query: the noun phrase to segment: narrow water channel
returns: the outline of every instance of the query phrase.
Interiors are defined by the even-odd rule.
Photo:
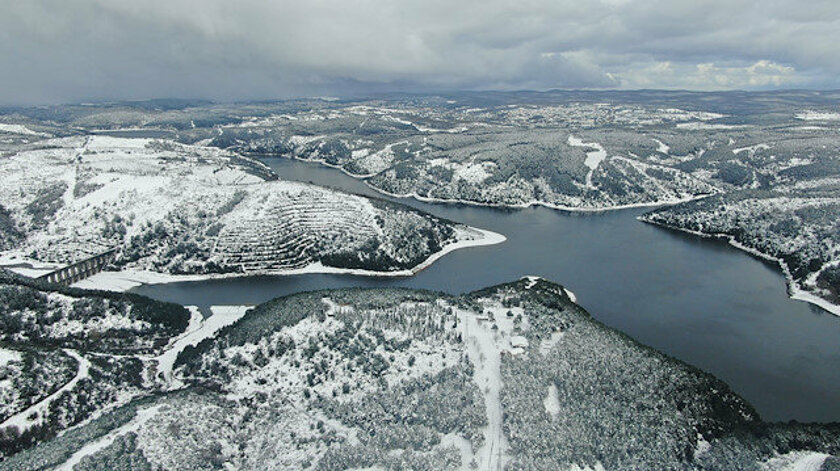
[[[840,318],[811,305],[787,298],[784,279],[778,268],[717,241],[676,233],[636,221],[641,209],[579,215],[546,209],[504,210],[456,205],[439,205],[399,199],[403,203],[442,217],[502,233],[509,239],[501,245],[455,251],[412,278],[376,278],[342,275],[269,276],[141,286],[133,291],[160,299],[195,305],[259,303],[272,298],[301,291],[354,286],[369,287],[409,287],[461,293],[531,275],[539,275],[562,284],[576,293],[578,300],[595,318],[628,334],[642,342],[707,371],[726,381],[768,420],[840,421]],[[267,157],[264,161],[284,179],[310,182],[361,194],[382,197],[363,183],[335,170],[312,163]]]

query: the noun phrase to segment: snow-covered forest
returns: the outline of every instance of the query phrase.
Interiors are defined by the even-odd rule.
[[[836,426],[771,425],[762,422],[752,407],[717,379],[644,346],[598,322],[574,302],[566,288],[542,279],[532,277],[458,297],[422,291],[347,289],[298,294],[265,302],[210,337],[180,351],[172,376],[184,388],[132,401],[60,436],[10,457],[5,464],[19,470],[45,466],[63,469],[99,469],[129,464],[136,469],[438,469],[671,469],[774,469],[767,466],[803,461],[836,464],[840,448]]]
[[[153,102],[23,109],[2,117],[3,179],[20,190],[5,193],[0,201],[0,249],[16,248],[42,259],[66,260],[79,253],[79,242],[90,252],[122,242],[121,266],[179,274],[238,273],[336,268],[390,271],[410,269],[461,235],[443,223],[366,200],[282,182],[259,182],[273,177],[268,169],[240,155],[272,155],[318,162],[360,179],[382,193],[443,202],[512,207],[539,205],[574,211],[597,211],[633,206],[680,205],[644,218],[668,227],[731,236],[744,248],[783,260],[792,278],[791,293],[830,308],[837,299],[838,259],[832,222],[840,216],[835,206],[840,169],[834,94],[823,93],[773,92],[771,100],[761,94],[666,92],[556,92],[540,94],[502,93],[394,97],[389,99],[346,101],[307,99],[268,103],[230,104],[168,100]],[[154,132],[160,140],[78,137],[79,133]],[[406,226],[426,226],[424,240],[404,236]],[[184,176],[154,179],[148,173],[160,168]],[[146,176],[135,189],[119,175]],[[348,218],[346,210],[371,215],[372,220]],[[282,220],[303,218],[302,225],[282,225]],[[107,206],[95,201],[122,194]],[[133,212],[122,206],[129,202],[144,207]],[[50,177],[32,184],[34,174]],[[339,241],[351,250],[335,251]],[[245,224],[258,217],[265,223]]]
[[[87,291],[41,283],[0,269],[0,399],[0,458],[5,458],[33,446],[106,411],[125,404],[135,398],[165,387],[164,378],[158,377],[159,363],[155,358],[167,350],[171,341],[188,330],[191,314],[179,305],[158,302],[137,295]]]
[[[111,249],[117,249],[115,268],[179,275],[210,275],[352,270],[408,273],[431,257],[452,247],[490,243],[488,233],[438,219],[400,205],[295,182],[280,181],[272,171],[258,162],[227,151],[160,140],[81,136],[45,140],[18,148],[0,160],[4,190],[0,196],[0,222],[5,230],[0,245],[4,259],[69,264]]]

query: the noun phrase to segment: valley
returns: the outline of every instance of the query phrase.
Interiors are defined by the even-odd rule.
[[[830,469],[838,464],[838,407],[837,236],[837,151],[831,95],[753,94],[732,102],[724,94],[549,92],[542,94],[487,92],[450,96],[406,96],[344,101],[309,99],[259,103],[148,102],[20,109],[0,118],[0,177],[0,246],[2,321],[0,343],[0,469],[533,469]],[[37,276],[105,252],[107,269],[67,286],[49,284]]]

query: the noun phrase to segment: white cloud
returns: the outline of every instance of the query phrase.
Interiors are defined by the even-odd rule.
[[[812,0],[806,8],[792,0],[759,3],[751,0],[529,0],[515,3],[505,0],[464,1],[422,0],[237,0],[149,0],[138,2],[115,0],[26,0],[0,0],[0,102],[64,101],[91,98],[133,98],[171,96],[222,98],[266,98],[319,93],[339,94],[383,90],[421,90],[451,88],[674,87],[709,89],[840,85],[840,58],[836,53],[837,32],[840,28],[840,4],[833,0]]]
[[[713,62],[707,62],[696,64],[675,64],[669,61],[659,62],[625,70],[614,74],[621,82],[621,87],[630,89],[655,87],[660,88],[704,90],[757,89],[802,86],[807,79],[799,75],[793,67],[783,65],[767,60],[760,60],[748,65],[720,65]]]

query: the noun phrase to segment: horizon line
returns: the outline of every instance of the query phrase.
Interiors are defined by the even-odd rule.
[[[393,96],[442,96],[462,94],[522,94],[526,93],[537,94],[566,93],[635,93],[654,92],[659,93],[718,94],[740,93],[745,94],[792,93],[840,93],[840,88],[783,88],[761,89],[730,89],[708,90],[673,88],[639,88],[633,89],[611,88],[570,88],[524,89],[442,89],[434,91],[389,91],[340,95],[331,95],[327,94],[241,99],[221,99],[217,98],[164,96],[137,98],[99,98],[83,99],[76,101],[23,104],[0,103],[0,108],[5,110],[14,109],[43,108],[69,106],[92,106],[125,105],[168,101],[201,102],[208,104],[234,104],[287,102],[303,100],[342,101],[361,101]]]

